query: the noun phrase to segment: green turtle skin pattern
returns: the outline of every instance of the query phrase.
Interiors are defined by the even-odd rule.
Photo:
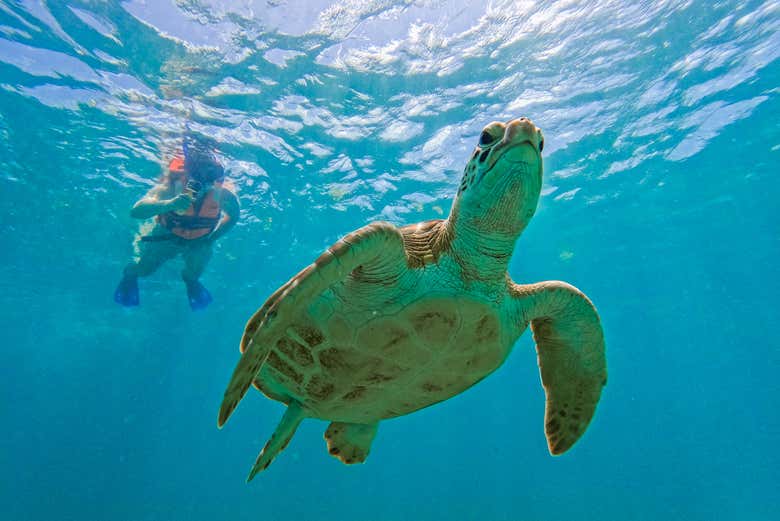
[[[524,285],[514,283],[506,272],[516,241],[536,211],[542,180],[543,133],[528,119],[521,118],[504,123],[494,122],[485,127],[466,168],[448,218],[398,227],[385,222],[373,223],[345,236],[273,294],[247,324],[241,343],[242,355],[225,394],[218,421],[222,427],[252,383],[268,397],[287,404],[289,411],[257,460],[249,479],[266,468],[292,437],[301,420],[308,417],[332,421],[326,432],[329,452],[347,464],[365,461],[379,421],[410,413],[460,394],[500,367],[521,334],[531,325],[537,349],[542,383],[546,392],[545,432],[551,454],[562,454],[578,440],[589,424],[606,381],[605,343],[598,315],[588,297],[569,284],[553,281]]]

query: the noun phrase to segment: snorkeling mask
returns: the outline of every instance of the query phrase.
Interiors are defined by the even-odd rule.
[[[202,183],[196,179],[191,178],[186,182],[185,190],[192,192],[193,196],[197,198],[198,194],[199,194],[203,187]]]
[[[203,184],[210,183],[223,179],[225,174],[224,169],[210,149],[204,143],[192,142],[190,136],[186,136],[183,143],[184,161],[184,168],[188,176],[188,180],[187,187],[196,193],[201,190]]]

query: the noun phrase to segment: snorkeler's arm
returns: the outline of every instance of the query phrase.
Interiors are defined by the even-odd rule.
[[[229,231],[235,225],[239,218],[240,212],[240,205],[238,197],[231,190],[223,189],[221,196],[221,209],[223,214],[217,226],[208,236],[211,241],[219,238]]]
[[[166,198],[170,196],[170,190],[160,184],[150,190],[144,197],[135,203],[130,213],[131,217],[139,219],[146,219],[170,211],[185,209],[192,203],[192,197],[188,192],[184,192],[172,198]]]

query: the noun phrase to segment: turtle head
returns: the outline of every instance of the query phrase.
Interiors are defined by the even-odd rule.
[[[466,167],[453,207],[452,216],[455,235],[476,235],[488,241],[511,241],[512,245],[535,213],[541,189],[542,175],[542,152],[544,141],[543,133],[528,118],[519,118],[506,123],[492,122],[482,130],[478,143]]]

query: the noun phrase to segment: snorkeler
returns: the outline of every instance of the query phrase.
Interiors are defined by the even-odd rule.
[[[185,265],[181,275],[185,284],[190,305],[193,310],[204,309],[212,300],[210,293],[198,280],[210,259],[214,241],[229,231],[236,223],[239,217],[239,201],[229,182],[225,179],[223,167],[207,147],[190,143],[185,138],[183,156],[174,158],[170,163],[160,182],[132,207],[131,216],[138,219],[154,218],[154,222],[146,223],[134,240],[135,259],[124,268],[123,276],[114,293],[114,300],[124,306],[137,306],[139,302],[138,278],[150,275],[169,259],[181,254]]]

